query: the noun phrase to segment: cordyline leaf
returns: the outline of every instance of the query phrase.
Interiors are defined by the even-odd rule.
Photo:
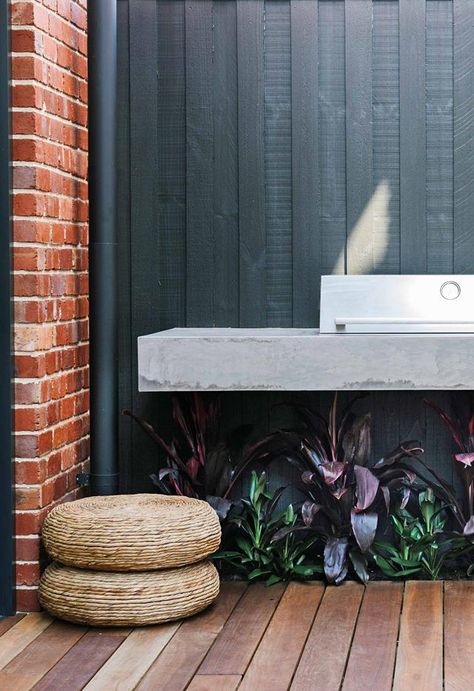
[[[370,455],[371,443],[371,418],[370,414],[366,414],[355,419],[342,440],[342,447],[344,451],[344,458],[359,465],[365,465]]]
[[[460,449],[464,451],[464,444],[462,440],[462,435],[456,424],[450,416],[432,401],[424,398],[424,403],[428,406],[432,408],[439,416],[446,426],[450,432],[453,439]]]
[[[321,505],[315,503],[310,501],[304,501],[301,512],[304,524],[308,527],[312,525],[314,518],[321,508]]]
[[[469,437],[474,436],[474,414],[469,421],[468,424],[468,435],[471,436]]]
[[[331,492],[332,496],[339,500],[348,492],[348,488],[340,488],[336,490]]]
[[[228,497],[236,482],[250,464],[251,465],[258,463],[267,463],[278,457],[285,457],[285,453],[281,445],[281,433],[272,433],[254,444],[250,445],[245,448],[241,459],[235,469],[228,487],[224,496]]]
[[[367,568],[367,558],[358,551],[354,549],[348,553],[355,571],[360,580],[366,585],[369,580],[369,574]]]
[[[390,501],[391,497],[390,496],[390,492],[389,488],[383,485],[381,485],[381,490],[383,495],[386,508],[387,515],[389,514],[390,508]]]
[[[463,530],[463,534],[466,536],[470,536],[474,535],[474,515],[469,518],[469,519],[465,525]]]
[[[346,464],[339,462],[335,461],[321,464],[318,469],[322,476],[326,484],[333,484],[344,472],[346,468]]]
[[[378,514],[374,512],[357,512],[353,510],[351,513],[351,523],[354,535],[362,553],[368,552],[375,538],[378,521]]]
[[[338,584],[343,581],[347,573],[347,562],[348,542],[347,538],[330,538],[327,542],[324,549],[324,572],[328,582]]]
[[[121,414],[131,417],[166,453],[168,457],[172,459],[181,470],[187,475],[188,473],[185,465],[177,453],[174,443],[168,445],[163,439],[155,430],[150,423],[134,414],[129,410],[123,410]]]
[[[472,463],[474,462],[474,453],[457,453],[459,454],[454,454],[454,459],[458,462],[463,463],[465,468],[470,467],[472,467]]]
[[[210,505],[216,512],[220,520],[224,520],[227,516],[229,511],[232,506],[232,502],[227,499],[210,495],[206,495],[206,500]]]
[[[186,462],[186,466],[190,479],[195,482],[196,481],[200,466],[199,461],[194,457],[192,457]]]
[[[359,465],[354,465],[354,472],[356,484],[357,503],[355,508],[359,511],[363,511],[370,507],[376,496],[380,485],[378,478],[366,467]]]
[[[376,463],[374,467],[378,469],[392,465],[401,459],[408,456],[417,456],[425,452],[418,440],[410,440],[404,442]]]
[[[193,436],[188,426],[186,417],[183,412],[179,399],[175,396],[173,396],[172,401],[172,413],[174,421],[181,430],[190,448],[195,455],[196,451]]]
[[[309,529],[303,525],[296,526],[287,526],[278,530],[271,538],[270,543],[278,542],[280,540],[293,533],[302,531],[306,531]]]
[[[407,505],[411,495],[410,487],[403,487],[402,490],[402,498],[401,502],[400,507],[402,510],[406,508]]]
[[[313,481],[315,475],[313,472],[309,471],[305,471],[304,473],[303,471],[301,478],[304,484],[311,484]]]
[[[171,468],[167,467],[168,468],[163,468],[159,470],[158,475],[158,477],[160,481],[167,477],[172,477],[176,478],[179,476],[178,472],[175,468]],[[149,476],[152,477],[153,479],[153,476]]]

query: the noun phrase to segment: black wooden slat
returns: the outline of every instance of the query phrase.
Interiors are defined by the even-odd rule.
[[[345,44],[346,66],[345,76],[346,98],[346,147],[347,225],[347,270],[349,274],[370,273],[374,271],[374,251],[373,242],[374,236],[372,198],[373,193],[372,148],[372,0],[345,0]]]
[[[117,119],[117,157],[118,161],[117,182],[117,217],[119,244],[118,257],[119,277],[119,341],[118,346],[119,368],[119,409],[131,408],[132,394],[135,386],[130,365],[130,357],[132,349],[131,334],[131,307],[130,303],[131,277],[130,246],[131,241],[130,230],[130,150],[129,127],[130,114],[129,69],[129,0],[121,0],[117,4],[118,48],[118,75],[117,100],[119,105]],[[131,490],[130,474],[131,468],[130,460],[132,452],[131,427],[129,419],[121,417],[119,422],[120,476],[120,490],[124,492]]]
[[[320,208],[321,238],[321,259],[322,273],[345,273],[346,221],[346,170],[345,147],[345,57],[344,34],[344,2],[320,2],[319,7],[318,38],[319,50],[319,152],[321,203]]]
[[[426,4],[425,0],[399,0],[400,26],[400,221],[401,273],[427,273],[426,184],[426,110],[425,87],[425,24]],[[399,397],[400,439],[404,440],[414,436],[425,441],[426,435],[426,414],[416,393],[400,392]]]
[[[158,307],[160,299],[160,286],[156,276],[159,263],[158,212],[157,185],[158,153],[157,128],[149,126],[156,121],[158,106],[157,75],[157,4],[146,0],[133,0],[130,4],[130,167],[130,203],[131,255],[132,276],[131,283],[131,366],[133,383],[137,381],[137,363],[136,340],[138,335],[159,330]],[[151,452],[150,445],[141,431],[133,428],[133,457],[140,458],[140,466],[131,461],[132,484],[134,488],[149,489],[149,482],[146,478],[146,451]],[[134,384],[133,410],[152,418],[150,411],[153,405],[153,398],[138,395]]]
[[[427,238],[427,273],[453,273],[453,42],[452,3],[444,0],[430,0],[426,6],[426,181],[427,187],[426,210]]]
[[[372,69],[373,164],[374,198],[372,203],[374,234],[373,238],[374,264],[374,273],[391,273],[398,274],[400,270],[399,157],[400,146],[399,131],[399,13],[398,3],[391,0],[381,0],[373,4]],[[400,442],[399,418],[400,404],[398,392],[378,392],[371,395],[368,404],[372,413],[374,458],[380,458]]]
[[[186,275],[186,326],[214,326],[214,283],[213,276],[214,260],[213,237],[213,108],[212,77],[213,23],[212,3],[198,0],[186,0],[185,8],[186,102],[186,254],[187,258]]]
[[[293,221],[293,327],[305,327],[318,325],[320,282],[314,278],[321,275],[320,183],[319,172],[318,124],[319,118],[318,93],[318,4],[312,0],[291,0],[291,73],[292,95],[292,179]]]
[[[224,0],[214,3],[214,60],[213,71],[214,119],[214,221],[214,314],[216,326],[239,326],[239,239],[238,216],[238,153],[237,130],[237,48],[236,7],[235,0]]]
[[[457,273],[474,273],[474,253],[473,230],[474,208],[474,0],[453,0],[454,22],[454,187],[454,268]]]
[[[400,132],[399,107],[399,20],[398,3],[391,0],[381,0],[373,4],[372,68],[373,170],[375,197],[372,204],[373,210],[374,234],[373,244],[376,261],[374,261],[374,273],[398,274],[400,270]]]
[[[265,246],[265,198],[264,175],[264,95],[263,72],[264,20],[264,3],[259,0],[237,0],[238,76],[238,122],[239,174],[240,290],[240,326],[266,326]]]
[[[400,26],[400,212],[401,234],[401,273],[425,273],[427,269],[426,202],[426,156],[425,71],[425,0],[399,0]]]
[[[184,4],[182,0],[160,0],[157,4],[158,34],[157,59],[158,97],[156,117],[148,122],[148,127],[156,129],[158,140],[158,167],[156,172],[159,218],[159,238],[158,262],[154,274],[150,274],[147,279],[159,284],[159,302],[155,307],[161,329],[185,325],[186,297],[185,293],[186,285],[186,121]]]
[[[450,273],[454,270],[453,144],[453,3],[442,0],[430,0],[426,6],[426,120],[427,208],[427,273]],[[425,411],[425,450],[428,461],[451,482],[456,478],[449,460],[451,456],[451,445],[449,436],[440,425],[437,417],[431,410]],[[426,397],[433,398],[441,408],[449,410],[449,394],[445,392],[429,392]]]
[[[265,8],[264,61],[264,95],[265,101],[264,124],[265,196],[266,256],[266,301],[267,325],[285,327],[292,325],[292,183],[291,69],[290,28],[290,9],[289,0],[267,0]]]

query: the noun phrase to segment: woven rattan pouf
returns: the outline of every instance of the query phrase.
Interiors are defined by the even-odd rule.
[[[209,561],[173,569],[132,573],[99,572],[69,567],[54,563],[47,568],[40,581],[39,598],[42,606],[54,616],[72,622],[97,626],[136,626],[154,624],[190,616],[206,608],[217,597],[219,590],[219,579],[217,571]]]
[[[63,564],[102,571],[146,571],[181,566],[204,560],[219,547],[221,532],[218,515],[206,502],[191,498],[149,494],[86,498],[54,507],[46,519],[43,528],[43,541],[50,556]]]

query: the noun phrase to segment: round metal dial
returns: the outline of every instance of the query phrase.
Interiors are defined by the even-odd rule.
[[[461,293],[461,288],[457,282],[453,281],[447,281],[441,285],[440,292],[442,297],[447,300],[453,300],[459,297]]]

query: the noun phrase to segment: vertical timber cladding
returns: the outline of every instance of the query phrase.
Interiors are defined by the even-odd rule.
[[[474,20],[474,0],[150,0],[119,0],[120,36],[120,204],[122,285],[121,384],[122,405],[166,425],[167,396],[136,394],[136,336],[175,326],[317,326],[320,277],[321,273],[474,273],[474,100],[474,62],[471,31]],[[430,461],[450,477],[449,440],[432,415],[424,412],[421,393],[372,393],[361,405],[373,410],[377,456],[413,431],[425,438]],[[155,451],[125,419],[122,423],[123,469],[127,487],[149,489],[147,474],[154,468]],[[282,396],[263,394],[224,395],[229,425],[238,420],[263,420],[263,426],[279,424],[281,413],[270,408]],[[445,405],[447,394],[435,395]]]

